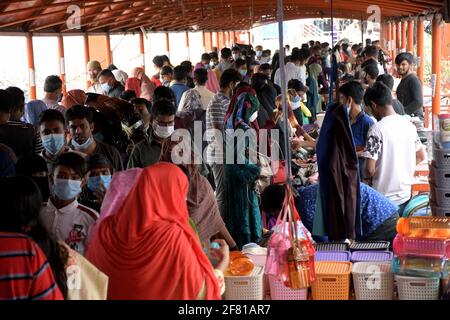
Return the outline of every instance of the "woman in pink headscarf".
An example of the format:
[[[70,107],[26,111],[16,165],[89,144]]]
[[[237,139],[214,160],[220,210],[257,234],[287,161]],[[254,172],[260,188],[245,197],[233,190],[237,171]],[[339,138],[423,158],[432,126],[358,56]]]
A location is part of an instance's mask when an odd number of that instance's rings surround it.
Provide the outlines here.
[[[152,102],[153,97],[153,93],[155,89],[155,85],[145,73],[143,69],[139,67],[133,69],[129,77],[126,81],[125,89],[135,91],[137,97],[144,98]]]

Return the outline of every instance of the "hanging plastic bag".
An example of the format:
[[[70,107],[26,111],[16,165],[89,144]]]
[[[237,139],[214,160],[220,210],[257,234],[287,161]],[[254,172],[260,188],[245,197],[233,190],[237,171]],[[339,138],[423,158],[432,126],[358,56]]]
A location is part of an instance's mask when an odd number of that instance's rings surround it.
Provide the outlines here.
[[[308,233],[301,222],[300,217],[295,209],[293,196],[288,186],[286,188],[286,194],[282,209],[278,217],[275,227],[273,228],[274,232],[271,237],[268,244],[268,254],[266,262],[265,273],[276,277],[288,287],[295,289],[307,288],[315,280],[314,263],[314,255],[315,251]],[[304,235],[304,237],[299,237],[299,228],[303,229],[300,235]],[[288,230],[286,231],[286,225]]]

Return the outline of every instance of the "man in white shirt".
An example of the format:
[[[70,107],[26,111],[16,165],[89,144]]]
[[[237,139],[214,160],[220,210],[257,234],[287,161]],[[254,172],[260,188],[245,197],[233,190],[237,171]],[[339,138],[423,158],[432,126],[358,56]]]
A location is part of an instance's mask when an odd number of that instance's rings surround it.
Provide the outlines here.
[[[178,112],[189,109],[196,109],[200,107],[205,110],[214,96],[214,94],[205,87],[205,85],[208,79],[208,71],[205,69],[196,69],[194,72],[194,79],[195,87],[183,93],[178,108]],[[199,104],[200,101],[201,107]]]
[[[300,49],[302,50],[297,49],[293,49],[291,57],[289,62],[284,66],[285,70],[286,78],[286,87],[289,80],[296,79],[300,81],[304,84],[306,83],[307,74],[307,70],[305,65],[309,57],[309,50]],[[275,72],[274,83],[281,87],[280,68]],[[284,89],[287,90],[287,87]]]
[[[376,82],[373,86],[367,89],[364,99],[366,107],[375,117],[378,121],[369,130],[367,137],[366,147],[362,157],[366,158],[365,175],[366,179],[372,179],[372,185],[374,189],[383,194],[394,203],[400,207],[400,215],[411,197],[411,187],[414,181],[414,174],[416,166],[425,159],[425,151],[417,134],[415,126],[406,118],[397,114],[392,106],[392,97],[390,89],[381,82]]]

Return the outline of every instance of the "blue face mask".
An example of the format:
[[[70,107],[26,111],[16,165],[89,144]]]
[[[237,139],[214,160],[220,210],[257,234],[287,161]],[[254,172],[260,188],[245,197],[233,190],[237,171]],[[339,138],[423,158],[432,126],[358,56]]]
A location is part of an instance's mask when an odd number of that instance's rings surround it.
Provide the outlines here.
[[[85,150],[89,148],[92,144],[94,141],[95,140],[91,137],[89,137],[83,144],[79,144],[74,140],[76,139],[72,139],[72,143],[73,147],[77,150]]]
[[[63,147],[65,143],[65,135],[63,134],[50,134],[42,137],[42,144],[46,151],[52,155],[55,155],[59,153]]]
[[[81,180],[76,180],[60,179],[56,178],[55,180],[54,178],[53,190],[53,194],[58,198],[65,201],[73,199],[77,197],[81,192]]]
[[[111,87],[108,83],[104,83],[102,84],[101,85],[102,89],[105,93],[109,93],[110,89],[111,91]]]
[[[244,77],[247,75],[247,70],[243,69],[240,69],[239,72],[243,78]]]
[[[112,177],[110,176],[112,175],[100,175],[98,176],[89,177],[88,179],[87,186],[89,190],[93,192],[99,189],[102,184],[106,190],[107,189],[108,189],[110,185]]]

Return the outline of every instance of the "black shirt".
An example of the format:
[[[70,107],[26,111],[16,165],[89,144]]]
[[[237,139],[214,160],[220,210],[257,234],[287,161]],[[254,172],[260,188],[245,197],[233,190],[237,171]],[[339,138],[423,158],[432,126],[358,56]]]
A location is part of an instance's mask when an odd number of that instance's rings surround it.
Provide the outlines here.
[[[103,154],[110,162],[115,172],[124,170],[123,169],[123,164],[122,159],[120,153],[116,147],[107,144],[96,140],[96,148],[93,153],[94,154]]]
[[[123,85],[119,82],[116,82],[116,84],[114,86],[107,94],[108,97],[116,98],[120,98],[120,96],[125,89]]]
[[[107,144],[99,141],[95,140],[96,144],[96,147],[92,155],[97,154],[101,154],[105,156],[111,164],[114,170],[114,172],[121,171],[123,170],[123,162],[120,153],[116,147]],[[69,147],[75,150],[73,146],[71,144]]]
[[[396,99],[393,99],[393,101],[392,105],[396,113],[400,115],[405,115],[405,112],[404,107],[400,101]]]
[[[398,100],[404,105],[405,113],[411,116],[417,116],[423,119],[423,101],[422,84],[418,77],[414,74],[410,74],[402,79],[398,87],[396,92]]]
[[[9,122],[0,126],[0,142],[10,147],[15,153],[17,158],[19,158],[23,155],[33,153],[34,149],[35,137],[34,127],[30,124],[18,121],[9,121]]]

